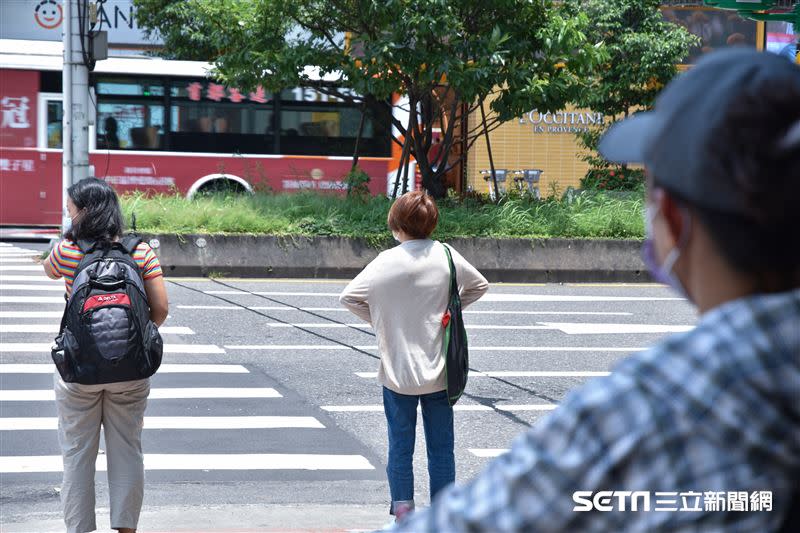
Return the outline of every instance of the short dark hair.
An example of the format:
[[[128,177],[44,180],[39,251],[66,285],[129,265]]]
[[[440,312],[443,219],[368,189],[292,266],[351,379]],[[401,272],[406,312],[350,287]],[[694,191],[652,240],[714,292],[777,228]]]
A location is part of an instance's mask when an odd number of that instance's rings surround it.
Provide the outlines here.
[[[747,211],[737,214],[717,211],[696,205],[690,200],[678,199],[689,206],[707,229],[719,251],[732,268],[756,280],[770,278],[782,280],[776,290],[786,290],[796,287],[800,276],[800,248],[797,233],[800,223],[800,210],[797,206],[797,199],[800,195],[800,143],[782,147],[781,142],[792,127],[800,121],[800,92],[796,85],[780,86],[760,83],[753,90],[744,92],[731,103],[725,111],[725,115],[705,149],[705,155],[713,164],[708,167],[710,171],[729,177],[713,181],[733,183],[746,201]],[[658,175],[654,181],[658,186]]]
[[[114,190],[106,181],[95,178],[87,178],[77,182],[67,189],[67,194],[78,209],[85,210],[81,217],[75,221],[64,237],[74,242],[81,240],[100,242],[110,242],[122,236],[123,230],[123,219],[118,198]]]
[[[388,227],[393,231],[401,231],[416,239],[423,239],[428,238],[437,226],[439,213],[435,202],[432,197],[423,191],[412,191],[403,195],[395,201],[389,211],[387,221]]]

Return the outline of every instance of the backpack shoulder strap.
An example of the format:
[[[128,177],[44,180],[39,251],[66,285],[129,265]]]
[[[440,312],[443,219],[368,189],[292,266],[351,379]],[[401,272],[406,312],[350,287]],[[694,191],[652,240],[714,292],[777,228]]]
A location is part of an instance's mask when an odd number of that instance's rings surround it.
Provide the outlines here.
[[[140,243],[144,241],[135,233],[131,233],[123,237],[120,243],[127,253],[132,256]]]
[[[81,251],[86,255],[90,254],[95,248],[98,242],[94,241],[85,239],[81,239],[75,242],[75,243]]]

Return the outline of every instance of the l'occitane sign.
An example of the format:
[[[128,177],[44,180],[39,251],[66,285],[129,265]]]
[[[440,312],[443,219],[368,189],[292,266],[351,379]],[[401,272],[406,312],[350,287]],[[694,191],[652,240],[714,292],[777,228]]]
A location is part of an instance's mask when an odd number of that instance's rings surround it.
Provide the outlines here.
[[[588,111],[561,111],[554,113],[541,113],[536,110],[532,110],[518,120],[520,124],[531,124],[534,133],[556,133],[573,134],[588,131],[590,126],[603,125],[605,121],[604,115],[600,113]]]

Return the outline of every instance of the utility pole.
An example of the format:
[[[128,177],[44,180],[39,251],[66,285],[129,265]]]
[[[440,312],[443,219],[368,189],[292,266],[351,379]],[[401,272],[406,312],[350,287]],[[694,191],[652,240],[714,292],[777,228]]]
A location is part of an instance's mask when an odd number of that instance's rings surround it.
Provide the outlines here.
[[[66,228],[70,218],[66,208],[67,190],[71,185],[91,175],[88,156],[90,106],[89,108],[89,68],[87,64],[91,54],[89,38],[89,10],[87,6],[89,0],[63,0],[64,21],[63,25],[63,44],[64,52],[62,77],[63,85],[63,108],[62,213],[62,232]]]

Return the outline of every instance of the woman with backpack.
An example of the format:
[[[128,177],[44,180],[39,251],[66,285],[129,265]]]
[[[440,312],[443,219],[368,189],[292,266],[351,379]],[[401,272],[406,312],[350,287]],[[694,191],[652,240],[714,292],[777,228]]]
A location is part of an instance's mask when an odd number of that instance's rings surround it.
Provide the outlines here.
[[[123,533],[135,533],[143,500],[144,472],[141,438],[145,408],[150,389],[149,378],[110,382],[89,385],[66,381],[56,372],[55,388],[64,471],[61,494],[65,522],[68,533],[80,533],[96,530],[94,480],[101,425],[104,429],[109,489],[111,527]],[[112,187],[102,179],[90,178],[77,182],[68,189],[67,207],[72,225],[64,234],[64,238],[52,251],[44,264],[45,273],[52,279],[64,278],[67,296],[72,294],[76,274],[82,284],[88,267],[80,264],[88,251],[117,249],[123,240],[123,219],[118,199]],[[131,244],[130,256],[142,277],[135,282],[143,285],[150,317],[144,317],[158,327],[168,315],[168,300],[159,260],[148,244],[125,238]],[[129,316],[136,310],[123,291],[112,295],[87,298],[82,310],[91,311],[104,305],[103,301],[113,297],[130,306]],[[125,305],[108,306],[109,317],[116,312]],[[111,347],[96,346],[98,350],[111,351]],[[119,341],[111,337],[108,343]]]
[[[427,452],[431,499],[455,478],[453,410],[448,401],[445,380],[445,361],[443,355],[443,315],[448,306],[451,276],[449,262],[444,245],[429,238],[438,223],[438,209],[433,199],[424,192],[414,191],[399,197],[388,212],[388,225],[399,245],[382,253],[348,284],[340,296],[340,302],[353,313],[371,324],[377,337],[381,361],[378,377],[383,387],[383,400],[388,429],[389,448],[387,469],[391,498],[390,512],[398,522],[414,508],[413,456],[416,432],[417,406],[421,405]],[[488,289],[487,280],[456,251],[449,247],[456,272],[462,307],[477,301]]]

